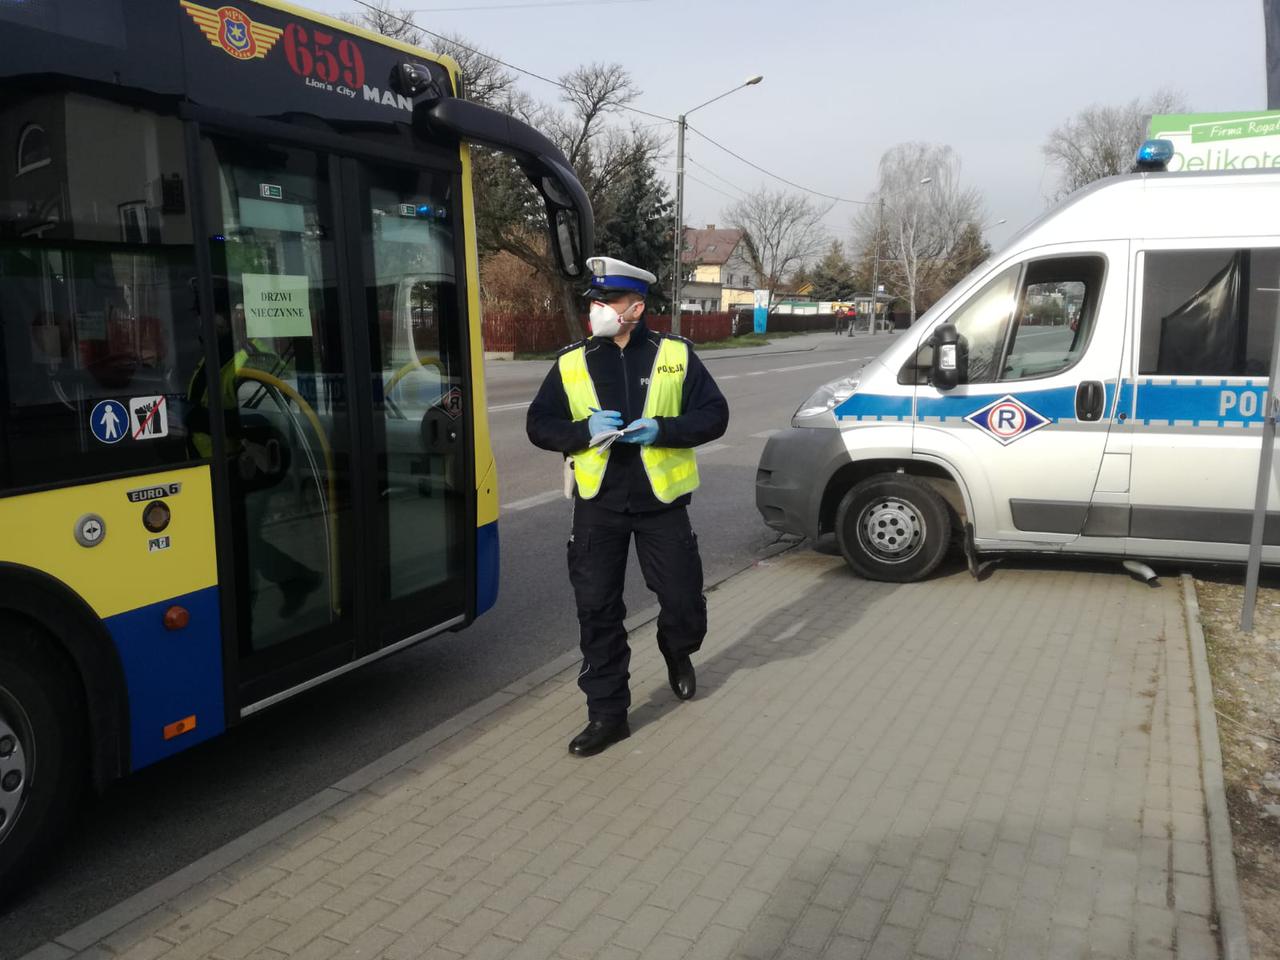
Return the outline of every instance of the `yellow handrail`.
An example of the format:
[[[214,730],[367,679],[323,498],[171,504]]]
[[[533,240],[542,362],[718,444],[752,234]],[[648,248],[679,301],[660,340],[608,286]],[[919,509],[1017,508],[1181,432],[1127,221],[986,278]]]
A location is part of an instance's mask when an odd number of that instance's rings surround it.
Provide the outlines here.
[[[439,357],[435,355],[425,355],[416,358],[403,366],[384,384],[384,397],[390,394],[402,379],[413,370],[426,366],[434,366],[439,373],[442,381],[446,378],[446,369]]]
[[[314,410],[292,386],[275,376],[253,368],[244,367],[236,370],[236,378],[255,381],[274,389],[295,402],[308,420],[320,444],[326,465],[326,485],[328,492],[328,507],[326,511],[331,543],[335,546],[330,551],[329,561],[331,582],[330,603],[332,612],[336,615],[341,615],[340,596],[340,573],[337,553],[338,535],[334,506],[336,502],[336,486],[333,454],[320,421]]]

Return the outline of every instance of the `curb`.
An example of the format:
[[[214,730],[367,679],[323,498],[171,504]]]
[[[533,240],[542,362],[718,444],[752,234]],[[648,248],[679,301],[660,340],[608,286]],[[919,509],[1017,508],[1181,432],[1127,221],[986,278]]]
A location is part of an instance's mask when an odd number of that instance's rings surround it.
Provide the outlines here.
[[[1239,891],[1225,791],[1221,751],[1216,719],[1213,690],[1197,596],[1192,576],[1184,571],[1182,577],[1184,608],[1190,646],[1202,764],[1202,777],[1208,821],[1214,899],[1224,960],[1249,960],[1250,956],[1247,928]]]
[[[580,659],[579,651],[571,650],[508,684],[501,689],[268,820],[93,917],[23,955],[17,960],[67,960],[160,906],[212,878],[215,874],[362,790],[370,784],[420,756],[561,673],[576,667]],[[804,540],[776,542],[762,556],[704,587],[707,593],[764,562],[796,549]],[[623,622],[628,634],[655,620],[659,609],[656,603]]]

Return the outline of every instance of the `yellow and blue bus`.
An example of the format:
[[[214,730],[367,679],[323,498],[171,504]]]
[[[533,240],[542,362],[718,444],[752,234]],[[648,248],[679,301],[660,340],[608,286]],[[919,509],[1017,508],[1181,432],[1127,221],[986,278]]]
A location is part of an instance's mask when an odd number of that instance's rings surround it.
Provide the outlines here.
[[[464,626],[494,603],[498,583],[497,482],[485,416],[470,143],[509,152],[545,203],[551,250],[567,278],[581,276],[592,239],[591,207],[563,154],[528,125],[465,100],[453,62],[275,0],[218,5],[182,0],[0,0],[0,802],[0,886],[59,830],[86,782],[98,786],[199,743],[288,696],[438,632]]]

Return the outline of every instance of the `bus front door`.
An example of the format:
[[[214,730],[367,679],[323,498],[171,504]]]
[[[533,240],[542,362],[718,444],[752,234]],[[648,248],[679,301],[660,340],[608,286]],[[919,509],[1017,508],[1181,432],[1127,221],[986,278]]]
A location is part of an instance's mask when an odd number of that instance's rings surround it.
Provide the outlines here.
[[[359,255],[368,321],[371,377],[374,504],[372,528],[375,582],[370,585],[378,611],[377,634],[382,646],[401,642],[465,612],[466,571],[471,565],[475,527],[467,495],[469,466],[469,393],[462,367],[467,326],[459,276],[462,259],[456,211],[461,208],[458,177],[425,169],[352,163],[357,183],[362,247]]]
[[[216,136],[205,141],[203,155],[211,231],[212,313],[220,368],[216,385],[224,413],[226,518],[232,563],[221,565],[223,590],[234,590],[232,676],[237,678],[242,715],[379,650],[462,620],[466,611],[467,535],[465,381],[459,361],[465,328],[454,270],[457,176],[411,168],[375,167],[301,148]],[[213,379],[197,377],[191,386],[197,420],[201,391]]]

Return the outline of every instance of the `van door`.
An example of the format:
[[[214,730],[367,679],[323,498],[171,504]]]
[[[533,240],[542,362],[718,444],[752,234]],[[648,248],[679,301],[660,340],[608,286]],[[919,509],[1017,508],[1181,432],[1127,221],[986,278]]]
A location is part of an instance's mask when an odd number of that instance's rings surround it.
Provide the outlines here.
[[[960,384],[944,391],[927,382],[929,346],[921,347],[916,404],[914,446],[916,456],[946,464],[966,487],[976,539],[987,548],[1003,546],[1055,550],[1076,539],[1084,528],[1103,459],[1124,342],[1128,242],[1115,241],[1040,248],[1033,257],[1004,266],[942,320],[954,323],[960,335]],[[1117,536],[1114,547],[1119,553],[1124,541]]]
[[[1255,498],[1265,402],[1277,313],[1277,279],[1280,275],[1280,240],[1235,242],[1227,241],[1150,244],[1136,258],[1137,311],[1136,372],[1129,401],[1132,468],[1127,552],[1140,556],[1245,561]],[[1265,561],[1280,562],[1280,515],[1271,515],[1265,528]],[[1280,484],[1272,473],[1269,503],[1280,501]]]

